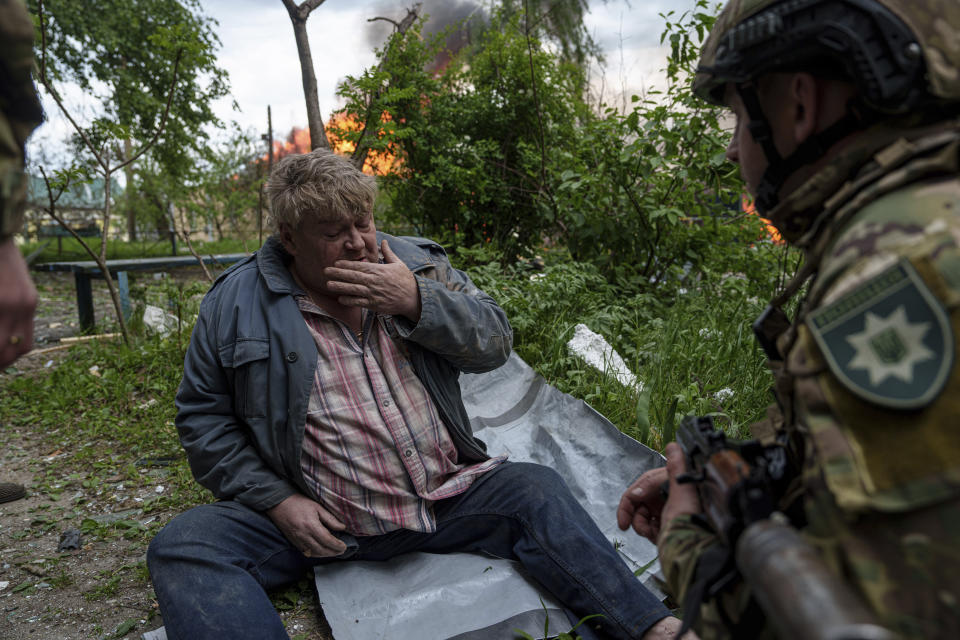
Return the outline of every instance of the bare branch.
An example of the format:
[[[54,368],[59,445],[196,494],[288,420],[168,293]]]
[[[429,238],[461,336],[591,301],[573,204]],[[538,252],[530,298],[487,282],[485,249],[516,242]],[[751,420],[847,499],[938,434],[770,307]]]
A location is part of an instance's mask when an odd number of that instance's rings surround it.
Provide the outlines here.
[[[174,230],[177,235],[181,237],[187,246],[189,251],[197,261],[201,267],[207,280],[212,283],[214,279],[203,259],[193,247],[190,237],[190,232],[188,229],[182,208],[176,208],[171,205],[172,208],[178,209],[181,229],[177,229],[177,225],[174,223]],[[171,221],[176,222],[173,218]]]
[[[322,5],[325,0],[306,0],[298,6],[294,0],[281,0],[291,17],[305,22],[312,11]]]
[[[315,9],[322,5],[325,0],[306,0],[300,5],[299,10],[302,12],[306,12],[307,15]]]
[[[65,220],[56,213],[56,203],[69,184],[69,178],[60,189],[55,196],[53,190],[50,180],[45,171],[44,167],[40,166],[39,168],[46,187],[50,204],[46,211],[60,226],[68,231],[80,244],[89,255],[97,262],[97,255],[77,232],[68,225]]]
[[[296,4],[294,0],[281,0],[286,9],[292,18],[299,18],[299,8]]]
[[[396,30],[399,30],[401,24],[390,18],[381,16],[376,17],[370,18],[366,22],[374,22],[380,20],[388,22],[392,24]]]
[[[294,0],[282,0],[291,20],[295,38],[301,70],[301,75],[310,134],[311,149],[315,149],[320,147],[329,148],[329,142],[320,112],[317,82],[306,27],[306,21],[311,11],[321,4],[323,0],[309,0],[298,7]]]

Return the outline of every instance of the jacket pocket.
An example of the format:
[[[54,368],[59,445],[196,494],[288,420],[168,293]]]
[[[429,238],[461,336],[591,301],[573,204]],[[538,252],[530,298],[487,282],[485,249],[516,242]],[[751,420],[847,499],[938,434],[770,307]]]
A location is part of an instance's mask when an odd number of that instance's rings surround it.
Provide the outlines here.
[[[219,352],[224,367],[233,369],[233,389],[234,411],[241,418],[261,418],[266,416],[266,394],[270,348],[268,339],[256,338],[241,338],[232,344],[224,346]]]

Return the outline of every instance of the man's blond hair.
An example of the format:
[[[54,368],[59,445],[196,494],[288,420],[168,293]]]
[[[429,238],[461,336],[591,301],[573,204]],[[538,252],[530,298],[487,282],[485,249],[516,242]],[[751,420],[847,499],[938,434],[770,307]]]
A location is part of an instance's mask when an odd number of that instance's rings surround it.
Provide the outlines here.
[[[286,156],[275,165],[265,186],[271,215],[271,227],[276,232],[282,223],[295,230],[304,215],[312,215],[322,222],[360,219],[372,213],[377,190],[375,178],[364,174],[353,166],[348,160],[325,148],[319,148],[309,153]]]

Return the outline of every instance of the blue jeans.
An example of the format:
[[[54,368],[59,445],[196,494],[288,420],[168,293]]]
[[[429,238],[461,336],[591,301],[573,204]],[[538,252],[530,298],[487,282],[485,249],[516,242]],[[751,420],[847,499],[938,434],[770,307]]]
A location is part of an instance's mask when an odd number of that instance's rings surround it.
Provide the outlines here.
[[[577,618],[599,613],[589,624],[599,623],[604,632],[617,639],[640,638],[649,627],[670,613],[635,577],[570,492],[561,477],[552,469],[536,464],[507,462],[480,477],[466,493],[434,504],[437,528],[433,534],[399,530],[382,535],[356,538],[357,545],[348,558],[319,559],[305,557],[291,545],[266,515],[230,501],[197,506],[173,519],[150,543],[147,563],[170,640],[213,638],[284,639],[288,636],[265,591],[299,580],[310,567],[348,559],[383,560],[412,551],[439,553],[459,551],[482,552],[518,561]],[[582,625],[577,631],[585,637],[593,637]]]

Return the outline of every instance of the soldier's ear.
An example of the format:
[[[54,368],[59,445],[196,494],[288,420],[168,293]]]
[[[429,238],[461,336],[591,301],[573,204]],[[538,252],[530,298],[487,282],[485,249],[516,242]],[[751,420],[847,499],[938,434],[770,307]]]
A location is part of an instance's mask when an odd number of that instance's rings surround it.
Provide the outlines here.
[[[800,144],[820,129],[819,125],[824,115],[823,95],[824,91],[820,81],[810,74],[801,72],[790,75],[787,91],[791,106],[791,122],[792,132],[796,143]]]

